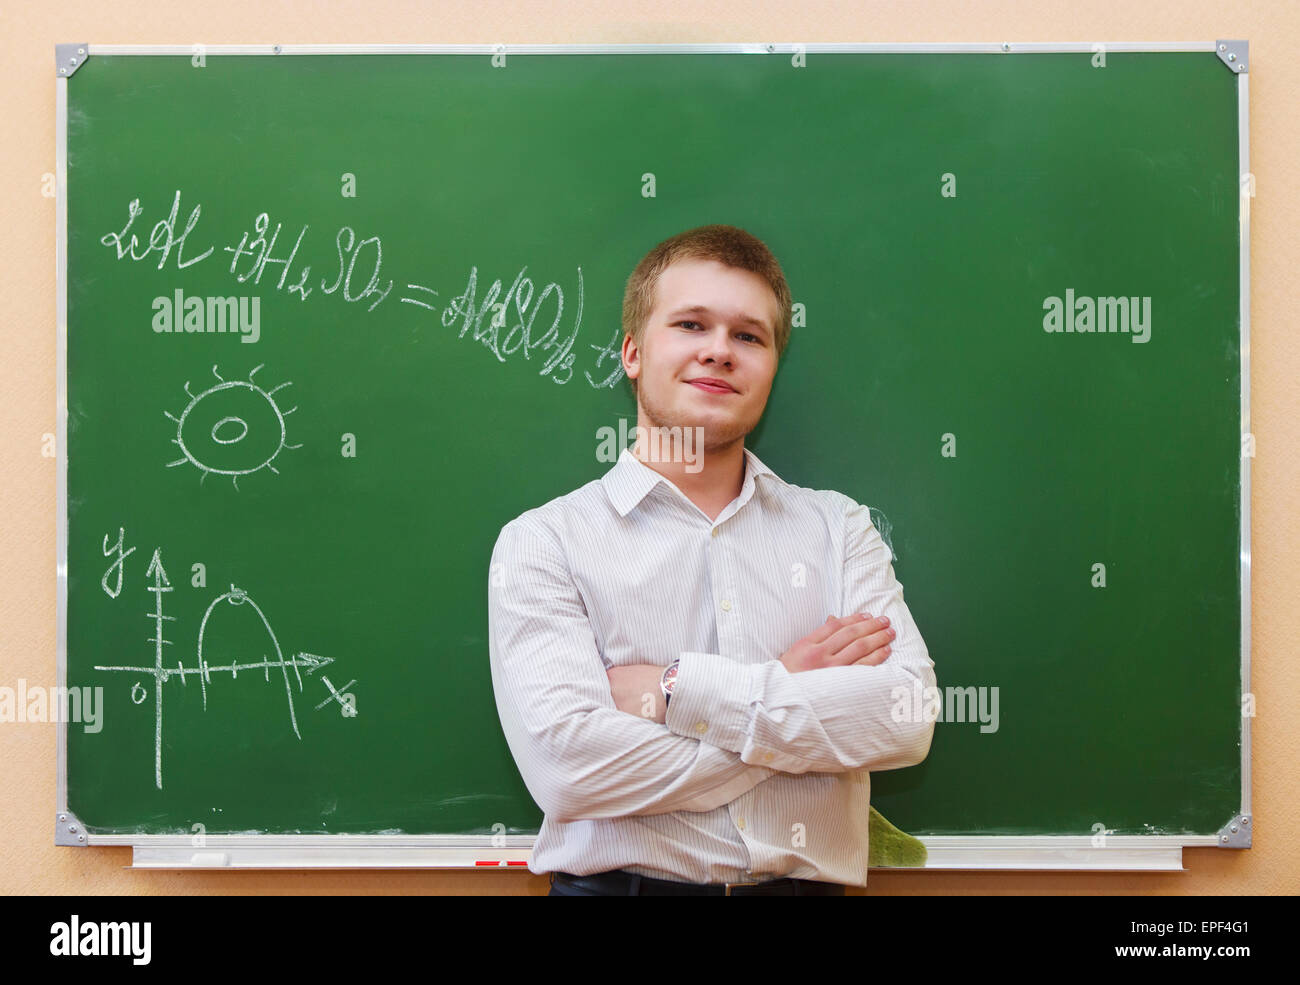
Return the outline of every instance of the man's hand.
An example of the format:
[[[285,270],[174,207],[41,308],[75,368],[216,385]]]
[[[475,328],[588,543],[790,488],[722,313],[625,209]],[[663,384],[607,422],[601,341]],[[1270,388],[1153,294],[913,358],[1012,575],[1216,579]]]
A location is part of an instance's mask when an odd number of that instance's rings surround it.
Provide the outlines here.
[[[826,623],[792,646],[780,659],[790,673],[828,667],[857,664],[878,665],[888,658],[895,633],[887,618],[874,619],[866,612],[845,618],[828,617]],[[662,724],[666,723],[666,705],[660,684],[664,667],[648,664],[635,664],[612,667],[607,670],[611,693],[618,710]]]
[[[665,667],[646,664],[634,664],[612,667],[607,670],[611,692],[618,710],[666,725],[666,704],[660,684]]]
[[[885,661],[891,652],[890,642],[895,636],[895,630],[888,628],[889,619],[882,617],[874,620],[869,613],[861,613],[845,618],[829,617],[823,625],[793,645],[780,659],[790,673],[829,667],[858,664],[877,665]]]

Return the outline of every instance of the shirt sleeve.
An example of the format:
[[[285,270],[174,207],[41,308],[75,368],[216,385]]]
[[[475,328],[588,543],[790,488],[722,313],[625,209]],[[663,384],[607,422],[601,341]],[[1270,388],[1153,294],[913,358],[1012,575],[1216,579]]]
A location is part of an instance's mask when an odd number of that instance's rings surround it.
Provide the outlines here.
[[[896,634],[889,657],[882,664],[822,668],[791,674],[776,655],[766,663],[742,664],[716,653],[681,652],[677,680],[666,717],[667,729],[678,735],[698,735],[704,742],[739,754],[743,762],[766,765],[790,773],[896,769],[916,764],[928,756],[934,721],[921,713],[925,689],[937,686],[933,662],[903,598],[903,587],[894,576],[891,551],[871,521],[867,508],[840,494],[834,494],[843,503],[845,548],[841,618],[861,612],[888,617]]]
[[[501,530],[492,555],[489,594],[489,652],[494,695],[505,738],[529,793],[547,815],[561,821],[689,811],[708,811],[727,804],[775,773],[773,769],[747,764],[735,753],[698,740],[674,735],[663,724],[617,709],[585,608],[556,535],[516,519]]]

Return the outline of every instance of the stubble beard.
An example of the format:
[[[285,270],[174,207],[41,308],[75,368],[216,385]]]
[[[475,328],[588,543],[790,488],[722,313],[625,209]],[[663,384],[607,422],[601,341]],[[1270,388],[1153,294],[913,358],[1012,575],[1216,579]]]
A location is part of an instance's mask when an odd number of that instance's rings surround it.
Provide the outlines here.
[[[731,420],[724,428],[714,424],[697,425],[683,418],[678,418],[657,402],[644,385],[639,385],[637,389],[638,407],[647,427],[689,427],[702,426],[704,430],[703,453],[714,454],[727,449],[745,437],[754,428],[743,421]]]

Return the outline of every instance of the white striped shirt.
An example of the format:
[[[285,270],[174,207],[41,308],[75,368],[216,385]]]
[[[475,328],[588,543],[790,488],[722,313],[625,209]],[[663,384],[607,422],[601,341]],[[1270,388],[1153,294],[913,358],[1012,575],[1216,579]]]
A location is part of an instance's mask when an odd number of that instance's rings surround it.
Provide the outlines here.
[[[915,706],[920,688],[936,686],[932,659],[906,605],[885,544],[863,506],[837,491],[804,489],[784,482],[747,448],[742,492],[712,521],[671,482],[625,450],[605,476],[521,515],[504,526],[493,550],[489,593],[489,645],[493,690],[503,730],[523,781],[545,815],[528,864],[534,874],[558,870],[580,875],[616,869],[692,883],[758,881],[785,876],[864,886],[868,867],[869,773],[917,764],[929,753],[933,722],[893,719],[902,686]],[[789,673],[778,658],[832,615],[887,616],[897,635],[885,662]],[[616,709],[606,668],[632,664],[666,665],[681,660],[665,724]]]

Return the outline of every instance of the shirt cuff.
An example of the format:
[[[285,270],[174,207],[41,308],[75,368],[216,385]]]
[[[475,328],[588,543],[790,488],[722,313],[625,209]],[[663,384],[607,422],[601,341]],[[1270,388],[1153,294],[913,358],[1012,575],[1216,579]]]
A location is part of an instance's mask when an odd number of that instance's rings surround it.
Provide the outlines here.
[[[670,732],[685,737],[694,738],[737,753],[742,751],[746,742],[750,717],[750,696],[754,684],[750,668],[717,654],[686,651],[679,654],[679,666],[671,700],[668,704],[665,723]]]

